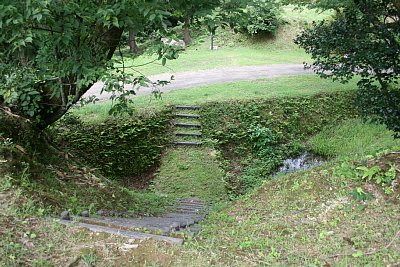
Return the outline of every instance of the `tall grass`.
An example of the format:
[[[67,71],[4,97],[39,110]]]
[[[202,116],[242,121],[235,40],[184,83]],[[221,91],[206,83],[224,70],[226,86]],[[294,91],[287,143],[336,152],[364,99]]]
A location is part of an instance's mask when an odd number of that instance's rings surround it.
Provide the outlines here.
[[[354,157],[363,157],[377,153],[385,149],[394,148],[400,148],[400,139],[394,139],[393,132],[387,129],[385,125],[381,125],[370,123],[364,123],[357,119],[352,119],[333,127],[327,127],[309,141],[311,148],[317,153],[325,156],[341,158]]]

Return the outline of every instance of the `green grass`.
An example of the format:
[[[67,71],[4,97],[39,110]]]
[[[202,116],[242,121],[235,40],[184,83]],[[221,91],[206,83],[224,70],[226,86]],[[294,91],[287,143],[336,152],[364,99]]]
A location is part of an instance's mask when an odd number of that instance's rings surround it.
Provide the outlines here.
[[[41,147],[36,146],[34,153],[25,148],[24,153],[17,149],[23,147],[23,144],[8,142],[4,145],[4,139],[0,138],[0,155],[6,155],[6,159],[0,163],[0,192],[12,192],[18,202],[14,209],[23,214],[36,214],[37,210],[41,210],[44,214],[57,216],[66,209],[74,215],[86,210],[95,215],[98,210],[113,211],[128,211],[133,214],[144,213],[159,213],[165,210],[168,200],[152,192],[146,191],[141,191],[125,187],[120,182],[106,178],[94,169],[90,169],[74,158],[68,158],[61,152],[38,138],[36,142],[41,142]]]
[[[206,266],[210,265],[223,266],[231,265],[238,266],[316,266],[324,265],[333,266],[378,266],[394,264],[400,262],[400,239],[394,235],[400,231],[398,208],[398,195],[396,200],[392,197],[385,196],[381,188],[375,184],[363,181],[353,165],[354,160],[358,160],[367,154],[400,148],[400,140],[393,139],[391,133],[382,126],[362,123],[356,120],[350,120],[332,129],[327,129],[312,139],[311,143],[316,148],[328,148],[329,154],[341,157],[348,156],[347,160],[334,161],[313,169],[286,175],[281,175],[271,179],[250,195],[245,196],[235,203],[228,206],[217,208],[212,212],[198,240],[189,244],[184,251],[181,261],[192,266]],[[362,203],[358,202],[350,195],[357,188],[362,188],[366,194],[371,193],[375,198]]]
[[[323,265],[336,266],[380,266],[398,263],[400,259],[398,239],[389,249],[384,249],[392,240],[399,227],[398,207],[396,203],[389,202],[377,195],[378,200],[371,200],[365,206],[349,197],[352,190],[358,186],[364,187],[364,183],[360,181],[355,182],[348,179],[336,177],[335,170],[340,169],[339,165],[326,165],[311,171],[295,173],[266,183],[257,191],[229,207],[212,212],[197,242],[190,243],[184,254],[184,261],[192,266],[205,266],[213,264],[220,266],[319,266]],[[368,192],[374,189],[363,189]],[[189,259],[196,259],[192,263]]]
[[[297,10],[292,6],[287,6],[283,8],[283,19],[288,23],[281,26],[274,37],[262,36],[251,37],[241,34],[236,34],[229,30],[223,29],[219,29],[216,34],[215,45],[219,48],[213,51],[209,49],[210,43],[209,37],[206,32],[198,33],[193,43],[184,51],[180,55],[178,59],[169,61],[164,67],[160,61],[153,62],[157,57],[156,55],[147,53],[135,58],[130,55],[126,50],[124,57],[125,65],[131,67],[125,70],[133,75],[141,73],[147,76],[163,73],[174,73],[186,71],[191,71],[238,66],[248,66],[274,64],[295,63],[300,63],[311,60],[309,56],[292,41],[306,24],[310,24],[313,20],[318,21],[328,17],[332,14],[328,12],[320,13],[314,10],[305,9],[302,11]],[[117,55],[115,59],[121,59]]]
[[[144,55],[136,59],[125,58],[125,65],[133,68],[127,68],[126,72],[133,75],[137,75],[140,73],[146,76],[154,75],[164,73],[170,73],[172,74],[180,72],[203,70],[240,66],[269,65],[269,64],[302,63],[311,59],[305,52],[298,48],[292,48],[280,49],[276,47],[266,48],[256,48],[250,46],[244,47],[226,47],[212,51],[205,47],[208,41],[204,40],[202,46],[190,47],[185,51],[180,54],[178,59],[168,61],[164,67],[159,60],[144,66],[139,66],[152,61],[157,57],[154,55]]]
[[[386,148],[390,149],[396,146],[400,146],[400,140],[392,139],[393,132],[389,131],[384,125],[380,125],[369,123],[363,123],[358,120],[350,120],[340,125],[332,127],[328,127],[312,138],[309,143],[315,152],[321,155],[340,158],[357,157],[364,157],[368,155],[372,155]]]
[[[94,234],[74,228],[66,228],[47,219],[22,217],[5,208],[0,211],[0,234],[4,237],[0,241],[0,264],[11,265],[55,266],[67,265],[81,256],[81,263],[95,262],[97,266],[282,266],[395,266],[400,260],[400,242],[399,238],[400,220],[397,200],[384,195],[380,187],[370,182],[363,181],[355,168],[362,155],[359,146],[364,147],[363,153],[373,153],[387,149],[400,148],[399,141],[392,138],[389,131],[372,124],[363,124],[353,120],[337,126],[329,136],[321,137],[317,143],[319,147],[328,147],[338,155],[348,155],[347,159],[334,161],[310,170],[274,177],[250,194],[230,203],[215,206],[202,226],[202,230],[196,238],[188,241],[181,247],[171,246],[160,242],[148,241],[137,242],[104,234]],[[175,197],[199,197],[217,202],[225,199],[226,193],[223,186],[222,173],[211,149],[203,148],[180,148],[168,150],[154,184],[154,190]],[[359,187],[365,192],[373,194],[375,198],[362,202],[356,201],[350,194]],[[125,253],[119,249],[123,244],[135,242],[138,247]],[[0,199],[6,199],[10,202],[17,197],[0,190]],[[341,143],[346,148],[338,150]]]
[[[180,147],[182,148],[172,148],[167,150],[162,160],[160,168],[153,182],[154,189],[158,192],[166,194],[170,197],[174,198],[187,197],[194,197],[215,202],[216,201],[226,200],[227,196],[223,179],[223,172],[219,167],[218,163],[212,150],[206,147],[192,148]]]
[[[169,105],[200,105],[203,103],[214,101],[222,101],[261,98],[297,96],[310,95],[322,92],[331,92],[345,90],[351,90],[356,88],[356,80],[347,84],[343,84],[322,79],[314,75],[304,75],[302,76],[292,76],[251,81],[245,81],[197,87],[198,88],[176,90],[163,93],[161,99],[156,99],[152,96],[140,96],[135,98],[134,108],[141,112],[159,108]],[[72,112],[88,122],[96,123],[105,119],[109,116],[108,112],[111,106],[111,102],[107,101],[74,109]]]
[[[310,24],[314,21],[320,21],[324,19],[328,19],[335,13],[332,11],[327,11],[321,12],[319,11],[306,8],[302,9],[301,10],[296,8],[297,7],[293,5],[283,6],[283,18],[287,21],[292,24],[296,24],[297,23],[301,25],[305,25]]]

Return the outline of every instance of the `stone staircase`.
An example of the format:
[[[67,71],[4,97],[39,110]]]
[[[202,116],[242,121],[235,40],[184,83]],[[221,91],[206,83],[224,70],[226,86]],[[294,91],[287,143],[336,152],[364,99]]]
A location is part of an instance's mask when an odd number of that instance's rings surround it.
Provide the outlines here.
[[[174,129],[172,141],[172,144],[179,146],[198,146],[202,145],[202,136],[200,118],[201,118],[198,112],[201,107],[197,106],[175,106],[174,125]]]
[[[93,215],[87,212],[85,215],[62,217],[60,223],[66,225],[70,225],[89,229],[94,232],[101,232],[108,233],[134,239],[152,239],[164,241],[171,244],[182,245],[184,242],[184,236],[196,235],[200,230],[199,222],[205,219],[208,213],[210,203],[197,198],[184,198],[176,201],[175,205],[169,209],[167,213],[152,217],[134,217],[123,214],[116,216],[113,211],[113,216],[109,214]]]

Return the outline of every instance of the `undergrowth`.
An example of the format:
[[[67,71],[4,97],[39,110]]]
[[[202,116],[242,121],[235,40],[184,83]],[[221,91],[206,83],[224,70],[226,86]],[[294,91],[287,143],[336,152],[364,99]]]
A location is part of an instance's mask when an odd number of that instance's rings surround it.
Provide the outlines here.
[[[308,137],[320,131],[324,126],[338,123],[346,119],[358,116],[353,104],[355,93],[351,92],[322,93],[310,96],[279,98],[244,100],[239,101],[211,102],[203,106],[201,110],[203,130],[204,135],[208,138],[209,142],[221,151],[220,158],[223,167],[226,172],[225,181],[231,196],[234,197],[248,192],[259,185],[271,174],[275,172],[285,159],[299,154],[306,149],[305,142]]]
[[[374,154],[386,148],[390,148],[400,143],[395,139],[393,138],[394,132],[388,130],[385,125],[372,123],[363,123],[359,120],[349,120],[340,125],[333,125],[326,127],[319,133],[309,140],[309,144],[312,148],[312,150],[318,154],[329,157],[333,157],[341,159],[348,157],[363,157]]]
[[[161,211],[166,200],[153,193],[135,191],[121,186],[118,182],[110,180],[99,174],[97,170],[86,167],[75,158],[69,152],[56,149],[45,137],[37,134],[37,130],[31,127],[28,123],[19,121],[0,114],[0,120],[5,130],[1,129],[3,134],[0,139],[0,189],[5,192],[12,191],[16,197],[14,207],[22,217],[31,214],[41,215],[58,213],[63,210],[69,210],[73,213],[78,213],[84,210],[88,210],[93,213],[99,209],[121,211],[129,211],[135,214],[142,212],[157,213]],[[19,133],[12,134],[6,129],[13,129]],[[15,121],[20,124],[17,128]]]

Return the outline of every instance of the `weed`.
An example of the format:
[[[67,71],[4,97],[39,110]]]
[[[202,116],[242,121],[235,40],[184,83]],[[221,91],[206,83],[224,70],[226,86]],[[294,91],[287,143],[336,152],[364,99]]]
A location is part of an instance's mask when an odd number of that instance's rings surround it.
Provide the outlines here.
[[[392,184],[392,183],[397,177],[398,169],[397,169],[395,164],[389,162],[388,166],[380,167],[382,166],[374,165],[370,167],[364,166],[360,166],[355,169],[360,170],[360,174],[361,178],[370,182],[373,182],[377,184],[383,188],[384,192],[388,195],[392,194],[394,191]]]
[[[373,198],[373,194],[371,193],[365,193],[363,189],[361,187],[357,187],[351,194],[354,198],[356,201],[360,202],[364,202]]]
[[[0,182],[0,192],[2,191],[6,191],[12,188],[13,184],[13,178],[11,176],[7,175],[5,176],[4,176]]]
[[[82,256],[82,260],[85,264],[85,265],[89,267],[93,267],[96,266],[97,262],[99,261],[98,257],[95,251],[91,250],[87,253],[86,253]]]

